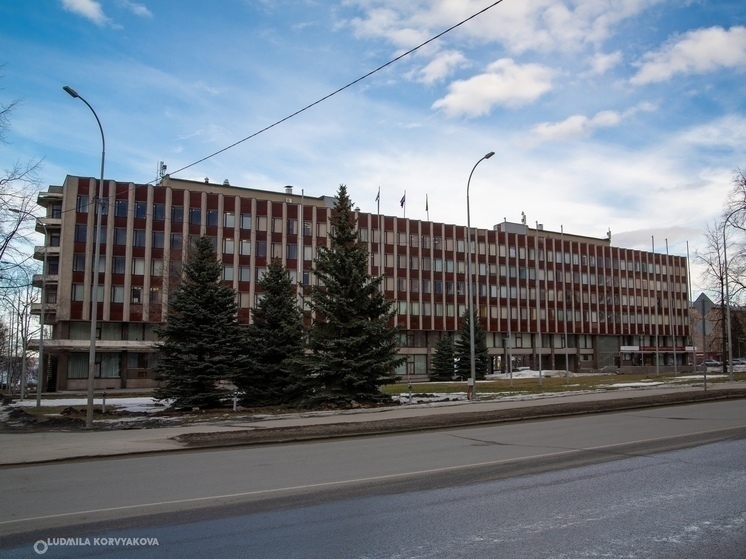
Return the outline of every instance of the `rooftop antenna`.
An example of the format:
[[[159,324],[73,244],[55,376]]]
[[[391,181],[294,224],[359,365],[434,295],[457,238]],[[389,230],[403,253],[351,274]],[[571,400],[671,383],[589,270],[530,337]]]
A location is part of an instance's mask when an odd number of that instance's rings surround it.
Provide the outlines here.
[[[524,225],[526,225],[526,217],[525,212],[522,211],[521,214],[521,223]]]
[[[157,174],[157,180],[159,181],[163,179],[166,176],[167,166],[163,161],[160,161],[158,165]]]

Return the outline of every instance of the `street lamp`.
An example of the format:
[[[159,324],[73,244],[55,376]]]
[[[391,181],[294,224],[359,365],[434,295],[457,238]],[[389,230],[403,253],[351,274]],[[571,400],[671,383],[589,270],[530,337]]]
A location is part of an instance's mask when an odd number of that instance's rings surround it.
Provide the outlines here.
[[[94,254],[91,302],[91,322],[88,377],[87,386],[87,405],[86,428],[91,428],[93,424],[93,405],[96,347],[97,314],[98,302],[99,262],[100,252],[100,239],[102,220],[102,214],[101,201],[103,197],[105,153],[105,139],[103,130],[100,120],[92,106],[74,90],[68,86],[64,86],[63,90],[73,97],[81,100],[91,111],[96,119],[101,135],[102,145],[100,181],[98,187],[98,193],[94,201],[94,210],[96,214],[96,224],[94,236]]]
[[[40,319],[40,328],[39,351],[37,381],[36,407],[41,407],[41,394],[44,378],[44,329],[46,290],[47,262],[47,249],[46,245],[48,234],[46,225],[36,216],[27,211],[11,208],[9,211],[22,215],[33,217],[38,225],[43,229],[45,238],[43,259],[42,280]]]
[[[733,383],[734,377],[732,359],[732,343],[731,320],[729,294],[728,271],[726,232],[726,227],[731,217],[736,213],[741,210],[741,208],[737,208],[728,215],[724,221],[723,226],[723,242],[724,264],[725,301],[726,307],[727,332],[728,350],[728,361],[727,366],[729,374],[729,380]]]
[[[473,401],[476,394],[475,344],[474,321],[475,321],[472,288],[472,262],[470,214],[469,191],[471,178],[476,168],[482,161],[491,158],[494,154],[493,150],[485,155],[475,164],[470,173],[467,183],[467,191],[466,195],[467,209],[467,289],[469,316],[470,356],[470,370],[471,398]]]

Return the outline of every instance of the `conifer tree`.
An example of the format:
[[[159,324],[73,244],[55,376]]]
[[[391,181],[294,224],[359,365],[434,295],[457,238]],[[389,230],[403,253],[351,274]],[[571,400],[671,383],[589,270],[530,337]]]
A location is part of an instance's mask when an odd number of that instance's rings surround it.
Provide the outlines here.
[[[470,332],[469,322],[470,318],[468,308],[461,317],[461,327],[455,344],[456,370],[456,375],[463,379],[467,379],[471,377]],[[483,380],[488,370],[489,364],[489,356],[486,344],[486,337],[479,320],[476,320],[474,324],[475,352],[475,375],[477,380]]]
[[[298,398],[296,373],[299,358],[304,355],[304,331],[300,309],[298,308],[294,289],[288,273],[280,260],[274,259],[258,284],[262,291],[262,295],[256,307],[252,309],[252,324],[248,326],[248,343],[251,350],[248,365],[235,379],[235,383],[242,393],[242,403],[249,406],[276,405],[291,403]]]
[[[431,364],[431,369],[430,380],[437,381],[449,381],[453,380],[454,372],[454,349],[452,340],[448,334],[439,336],[436,342]]]
[[[340,185],[331,218],[330,247],[319,247],[314,271],[321,284],[312,288],[310,301],[314,319],[309,335],[310,354],[307,360],[307,404],[363,402],[385,401],[389,399],[379,389],[380,385],[396,382],[395,368],[405,359],[398,355],[397,326],[388,326],[395,313],[392,302],[386,300],[380,288],[382,277],[373,277],[368,274],[368,246],[358,241],[355,216],[346,186]]]
[[[230,395],[228,390],[219,386],[218,381],[233,379],[246,363],[245,327],[240,324],[237,313],[236,293],[233,289],[221,283],[221,265],[214,254],[211,240],[207,237],[200,237],[194,244],[189,260],[185,263],[182,281],[171,294],[166,323],[157,331],[160,337],[157,369],[158,377],[165,385],[157,389],[154,394],[157,399],[173,400],[171,404],[175,408],[212,407],[220,405],[222,399]]]

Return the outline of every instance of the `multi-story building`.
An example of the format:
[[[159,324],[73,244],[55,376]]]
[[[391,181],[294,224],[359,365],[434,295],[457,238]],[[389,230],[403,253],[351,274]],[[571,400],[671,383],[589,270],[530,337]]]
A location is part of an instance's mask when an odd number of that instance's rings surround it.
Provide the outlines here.
[[[385,296],[396,303],[401,328],[401,353],[408,357],[400,372],[422,377],[426,375],[437,336],[457,331],[467,304],[467,252],[472,253],[474,303],[486,336],[493,369],[504,369],[507,364],[578,371],[605,367],[686,365],[689,319],[686,258],[610,246],[610,238],[591,238],[503,221],[491,229],[472,229],[472,251],[468,251],[466,226],[357,212],[359,237],[370,249],[369,273],[384,276]],[[298,195],[291,187],[276,192],[166,177],[155,185],[105,181],[100,242],[96,376],[96,388],[154,387],[154,329],[165,317],[167,300],[181,272],[192,238],[210,235],[223,266],[223,280],[237,291],[240,317],[247,322],[258,293],[257,283],[272,258],[280,258],[298,287],[300,305],[307,287],[315,283],[313,261],[318,247],[327,245],[334,198]],[[47,386],[65,391],[85,388],[88,370],[95,223],[93,205],[97,179],[68,176],[62,186],[51,186],[37,198],[47,215],[41,219],[46,243],[34,251],[39,260],[46,254],[45,323],[54,325],[51,339],[45,340]]]

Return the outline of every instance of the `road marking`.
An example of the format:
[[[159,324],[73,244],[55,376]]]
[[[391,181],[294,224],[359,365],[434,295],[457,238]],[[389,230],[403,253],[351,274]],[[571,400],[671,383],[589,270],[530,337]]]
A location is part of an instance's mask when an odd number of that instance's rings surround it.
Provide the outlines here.
[[[409,472],[320,483],[219,495],[165,501],[86,510],[0,521],[0,526],[5,526],[23,522],[27,522],[101,513],[192,503],[206,502],[212,500],[230,499],[267,494],[338,486],[350,484],[372,482],[415,476],[441,473],[463,469],[507,464],[529,460],[533,460],[581,452],[596,452],[607,451],[616,447],[676,439],[683,437],[690,437],[704,435],[710,435],[744,429],[744,425],[713,430],[702,431],[669,437],[653,438],[593,447],[564,450],[526,457],[492,461]]]

